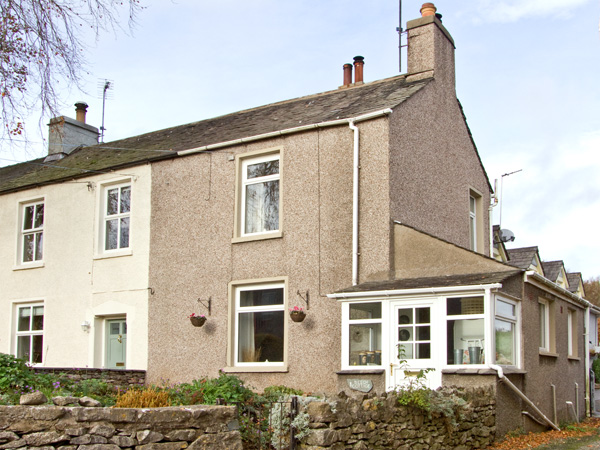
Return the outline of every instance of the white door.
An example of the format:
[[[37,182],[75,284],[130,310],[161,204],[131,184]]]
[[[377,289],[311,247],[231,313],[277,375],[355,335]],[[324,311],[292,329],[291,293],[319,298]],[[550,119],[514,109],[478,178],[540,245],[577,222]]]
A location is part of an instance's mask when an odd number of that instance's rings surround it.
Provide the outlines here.
[[[398,303],[391,304],[390,342],[389,367],[387,371],[387,389],[391,390],[416,380],[420,371],[430,369],[425,375],[423,382],[425,386],[435,389],[441,385],[440,345],[441,345],[440,326],[433,316],[432,302]]]
[[[109,320],[106,322],[107,326],[106,333],[107,337],[106,350],[106,368],[115,368],[126,369],[126,354],[127,332],[127,328],[126,319],[117,319],[115,320]]]

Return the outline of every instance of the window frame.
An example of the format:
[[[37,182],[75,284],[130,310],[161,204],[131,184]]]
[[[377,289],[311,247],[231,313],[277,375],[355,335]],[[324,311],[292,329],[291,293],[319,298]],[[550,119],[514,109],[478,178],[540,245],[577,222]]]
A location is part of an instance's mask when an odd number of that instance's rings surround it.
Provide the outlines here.
[[[469,190],[468,202],[469,220],[469,249],[475,252],[484,253],[485,249],[484,240],[483,217],[482,201],[483,195],[475,189],[471,188]]]
[[[579,341],[577,337],[578,335],[577,310],[568,308],[567,321],[567,354],[569,358],[579,358]]]
[[[388,358],[385,352],[386,345],[384,344],[387,333],[387,322],[389,319],[386,315],[385,311],[389,308],[389,304],[380,300],[371,300],[351,301],[346,301],[342,302],[342,342],[341,349],[342,353],[341,362],[342,370],[374,370],[381,369]],[[380,345],[381,349],[380,364],[368,364],[364,365],[360,364],[352,365],[350,359],[350,327],[353,325],[371,325],[369,324],[380,325]],[[350,310],[352,306],[358,304],[379,304],[381,309],[381,317],[377,318],[361,319],[350,319]]]
[[[39,302],[15,304],[14,333],[14,355],[19,357],[19,337],[27,336],[30,337],[28,358],[26,362],[32,366],[43,365],[45,356],[44,347],[44,332],[46,317],[45,305],[43,301],[37,301]],[[33,336],[42,336],[42,348],[40,360],[39,362],[32,362],[32,357],[34,341]],[[19,322],[20,312],[24,309],[30,309],[30,321],[28,330],[19,331]],[[42,307],[42,326],[41,330],[36,330],[32,329],[33,313],[33,308]]]
[[[99,190],[99,224],[97,250],[97,254],[102,257],[119,256],[132,254],[133,206],[133,183],[131,179],[126,179],[102,184]],[[125,212],[119,212],[115,214],[108,214],[108,196],[110,190],[118,189],[118,203],[120,208],[120,201],[122,193],[122,189],[128,187],[130,191],[129,207],[129,211]],[[113,249],[106,249],[106,231],[108,222],[112,220],[117,220],[118,225],[117,232],[117,247]],[[121,221],[126,218],[129,218],[129,224],[128,245],[121,247]]]
[[[46,202],[44,197],[24,201],[19,203],[18,239],[17,246],[17,267],[26,268],[40,267],[44,265],[46,212]],[[34,259],[25,262],[24,258],[26,253],[25,248],[25,240],[27,236],[34,236]],[[33,206],[32,224],[32,228],[25,230],[26,209]],[[40,205],[43,209],[41,226],[35,227],[35,213]],[[35,242],[40,235],[41,243],[41,255],[37,259],[38,247]]]
[[[282,237],[283,222],[282,218],[283,169],[282,165],[283,157],[283,150],[279,147],[245,153],[236,155],[236,166],[235,211],[235,222],[233,243],[265,239],[269,239]],[[278,228],[274,230],[261,231],[249,233],[245,232],[246,224],[246,186],[267,182],[277,180],[279,197],[278,208]],[[253,181],[248,181],[246,168],[250,165],[273,160],[279,160],[278,174],[259,177]]]
[[[520,351],[520,302],[514,301],[501,296],[496,296],[494,300],[494,311],[493,326],[494,344],[493,349],[495,355],[497,354],[496,329],[495,324],[496,320],[500,320],[511,323],[513,326],[513,342],[514,364],[502,364],[497,361],[495,356],[494,356],[495,363],[499,365],[511,367],[520,367],[521,354]],[[508,315],[498,311],[498,302],[506,303],[514,307],[514,315]]]
[[[555,306],[553,301],[543,298],[538,298],[538,305],[544,305],[543,318],[543,327],[542,324],[542,307],[540,307],[539,314],[539,323],[540,343],[539,352],[548,356],[557,356],[556,351],[555,313]]]
[[[470,293],[466,295],[458,293],[455,295],[448,295],[444,297],[443,296],[444,318],[447,334],[450,326],[448,322],[451,322],[483,320],[482,330],[483,336],[480,343],[483,351],[483,360],[488,361],[488,347],[490,346],[485,344],[488,339],[488,327],[489,307],[486,300],[487,300],[485,293]],[[453,314],[448,314],[447,310],[448,306],[448,301],[452,299],[477,299],[482,298],[483,312],[479,313]],[[478,364],[456,364],[448,363],[448,356],[446,351],[446,359],[443,364],[449,368],[464,367],[478,367],[486,364],[483,361]],[[448,347],[449,343],[446,336],[446,348]],[[465,345],[467,348],[463,350],[468,350],[468,341]],[[477,340],[476,338],[469,340]]]
[[[287,295],[288,291],[287,282],[287,277],[281,278],[273,278],[258,280],[247,280],[231,282],[229,290],[230,304],[230,308],[229,321],[230,327],[228,351],[228,367],[226,371],[233,372],[276,372],[287,371],[288,345]],[[283,311],[283,360],[275,362],[238,362],[240,314],[252,312],[268,312],[271,311]],[[274,305],[256,306],[244,307],[240,306],[240,293],[244,291],[274,289],[281,288],[283,298],[281,304]]]

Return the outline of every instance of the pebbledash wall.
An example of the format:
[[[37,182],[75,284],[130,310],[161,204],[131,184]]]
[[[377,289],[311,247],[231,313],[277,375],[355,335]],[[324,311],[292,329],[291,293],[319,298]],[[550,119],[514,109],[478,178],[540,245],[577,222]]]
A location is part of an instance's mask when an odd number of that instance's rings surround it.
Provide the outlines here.
[[[103,450],[116,450],[126,448],[175,450],[186,447],[190,449],[243,449],[234,406],[195,406],[146,409],[37,406],[1,406],[0,411],[0,449],[27,448],[55,448],[80,445],[101,445]],[[448,448],[467,450],[487,447],[495,438],[495,394],[492,388],[480,388],[468,390],[445,389],[444,394],[455,394],[467,402],[456,410],[455,423],[439,414],[428,415],[417,409],[398,406],[396,396],[367,394],[359,397],[349,397],[342,393],[339,397],[328,399],[315,399],[300,408],[299,417],[304,419],[299,431],[308,431],[297,447],[306,450],[350,448],[360,450],[372,450],[392,448],[420,450],[437,450]]]

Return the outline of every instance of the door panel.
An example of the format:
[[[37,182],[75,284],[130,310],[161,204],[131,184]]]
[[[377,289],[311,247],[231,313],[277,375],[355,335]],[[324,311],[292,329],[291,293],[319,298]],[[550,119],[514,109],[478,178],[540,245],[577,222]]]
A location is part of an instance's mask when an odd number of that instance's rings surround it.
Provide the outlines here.
[[[117,368],[126,369],[127,324],[125,319],[117,319],[115,320],[107,320],[106,325],[107,344],[106,347],[106,368]]]

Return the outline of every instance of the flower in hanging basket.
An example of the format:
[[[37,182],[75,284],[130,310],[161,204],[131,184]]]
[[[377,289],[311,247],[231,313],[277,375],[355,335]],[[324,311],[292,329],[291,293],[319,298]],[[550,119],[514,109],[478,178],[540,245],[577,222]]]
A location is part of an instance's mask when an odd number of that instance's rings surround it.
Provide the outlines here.
[[[193,326],[198,327],[200,327],[204,325],[206,321],[207,320],[205,315],[197,315],[193,312],[189,317],[191,322]]]
[[[304,312],[302,308],[296,306],[292,308],[290,308],[290,315],[291,319],[295,322],[301,322],[305,319],[306,315],[305,310]]]

